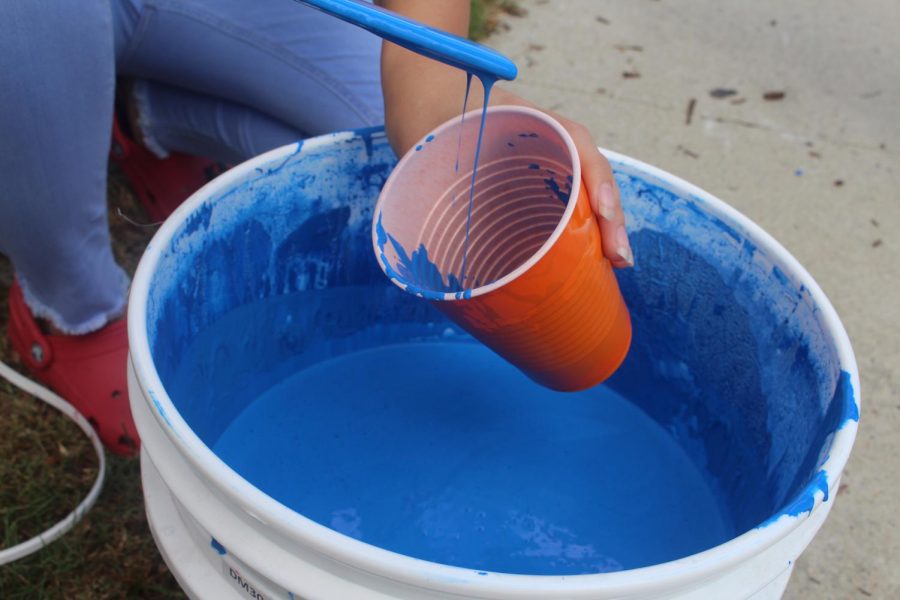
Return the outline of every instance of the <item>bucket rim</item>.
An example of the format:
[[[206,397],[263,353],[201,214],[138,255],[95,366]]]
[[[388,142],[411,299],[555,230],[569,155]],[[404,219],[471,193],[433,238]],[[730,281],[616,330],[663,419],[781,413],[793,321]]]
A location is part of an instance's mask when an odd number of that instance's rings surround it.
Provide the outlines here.
[[[849,457],[857,431],[860,390],[858,368],[848,335],[829,299],[805,268],[777,241],[746,216],[704,190],[668,172],[617,152],[599,148],[617,172],[635,175],[698,203],[704,210],[749,237],[785,271],[806,286],[819,311],[820,321],[835,349],[840,368],[849,375],[849,394],[844,396],[843,421],[834,434],[828,456],[820,468],[826,479],[828,494],[813,480],[764,523],[715,547],[672,561],[618,572],[578,575],[525,575],[487,572],[436,563],[400,554],[345,536],[292,510],[256,488],[227,465],[187,425],[167,393],[152,359],[146,322],[149,293],[155,272],[171,240],[193,212],[239,183],[255,176],[266,177],[266,167],[284,166],[312,152],[351,141],[359,137],[384,136],[383,128],[376,127],[325,135],[277,148],[244,162],[203,186],[188,198],[156,232],[139,263],[131,288],[127,319],[130,359],[143,398],[131,398],[131,402],[145,402],[162,430],[183,456],[232,502],[250,514],[332,560],[351,565],[367,572],[418,587],[456,593],[477,592],[488,597],[536,597],[550,593],[586,597],[599,591],[613,594],[670,589],[709,577],[766,550],[797,528],[830,497],[834,498],[839,477]],[[796,499],[812,498],[811,508],[795,513],[786,512]]]

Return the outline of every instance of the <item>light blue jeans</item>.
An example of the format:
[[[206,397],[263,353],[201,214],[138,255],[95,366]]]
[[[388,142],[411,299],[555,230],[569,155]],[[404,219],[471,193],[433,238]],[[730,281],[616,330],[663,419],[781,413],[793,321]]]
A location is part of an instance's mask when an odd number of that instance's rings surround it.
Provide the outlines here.
[[[113,259],[106,213],[106,177],[117,74],[135,78],[141,126],[148,147],[160,156],[174,150],[235,163],[267,150],[312,135],[384,122],[379,69],[380,38],[290,0],[1,0],[0,11],[0,252],[11,258],[30,309],[73,335],[96,330],[123,313],[129,279]]]

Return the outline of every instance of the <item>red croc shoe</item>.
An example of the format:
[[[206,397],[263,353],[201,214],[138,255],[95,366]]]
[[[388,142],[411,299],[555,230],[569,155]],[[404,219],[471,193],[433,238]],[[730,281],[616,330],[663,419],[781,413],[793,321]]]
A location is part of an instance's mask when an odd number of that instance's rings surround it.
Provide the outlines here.
[[[139,440],[129,407],[126,376],[127,342],[126,320],[122,318],[107,325],[97,332],[78,336],[44,334],[36,322],[25,302],[20,286],[14,282],[9,295],[9,335],[12,346],[19,355],[22,362],[36,378],[70,403],[90,421],[108,450],[121,455],[135,455],[139,448]]]
[[[113,132],[110,158],[118,164],[139,200],[153,221],[163,221],[192,193],[226,170],[225,166],[212,160],[174,152],[164,159],[160,159],[138,143],[127,136],[116,118],[113,124]]]

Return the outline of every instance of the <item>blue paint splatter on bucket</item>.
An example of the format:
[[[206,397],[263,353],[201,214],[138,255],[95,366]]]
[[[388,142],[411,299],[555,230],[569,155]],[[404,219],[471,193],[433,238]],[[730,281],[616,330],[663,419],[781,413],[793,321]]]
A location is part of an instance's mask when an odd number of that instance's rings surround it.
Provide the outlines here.
[[[563,204],[567,204],[571,195],[571,184],[567,182],[565,188],[561,188],[554,175],[544,180],[548,190],[560,200]]]
[[[213,537],[210,541],[210,546],[220,555],[226,555],[227,551],[224,546],[220,543]]]

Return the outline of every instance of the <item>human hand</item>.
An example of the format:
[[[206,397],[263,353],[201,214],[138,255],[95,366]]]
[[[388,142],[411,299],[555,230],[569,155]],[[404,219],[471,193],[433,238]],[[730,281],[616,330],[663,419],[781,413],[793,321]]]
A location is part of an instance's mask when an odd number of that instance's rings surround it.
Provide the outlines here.
[[[609,162],[599,150],[589,130],[581,124],[555,113],[541,109],[529,102],[505,90],[497,89],[491,97],[491,104],[523,105],[541,110],[555,119],[570,133],[579,155],[582,177],[593,211],[597,217],[600,228],[604,256],[610,260],[613,266],[621,268],[633,266],[634,262],[625,224],[625,216],[621,205],[620,196]]]

